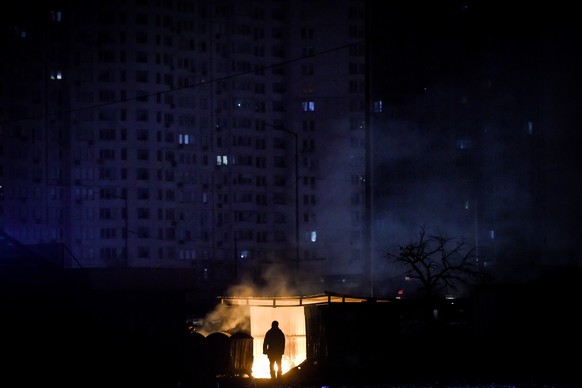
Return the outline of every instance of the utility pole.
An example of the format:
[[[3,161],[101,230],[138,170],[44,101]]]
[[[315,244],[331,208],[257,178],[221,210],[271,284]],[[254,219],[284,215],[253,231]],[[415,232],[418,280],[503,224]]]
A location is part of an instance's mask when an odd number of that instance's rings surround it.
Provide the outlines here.
[[[125,268],[129,268],[129,262],[128,241],[129,230],[128,225],[128,196],[127,191],[123,197],[125,204],[125,210],[124,214],[125,220],[125,231],[124,235],[125,243]]]
[[[372,118],[371,111],[373,102],[371,95],[371,51],[371,6],[372,0],[365,1],[365,24],[366,28],[365,41],[365,142],[366,146],[365,157],[364,191],[365,193],[365,243],[364,250],[367,261],[367,267],[369,278],[369,287],[370,297],[374,297],[374,272],[373,241],[372,215],[373,207],[373,195],[372,191],[373,185],[373,147]]]

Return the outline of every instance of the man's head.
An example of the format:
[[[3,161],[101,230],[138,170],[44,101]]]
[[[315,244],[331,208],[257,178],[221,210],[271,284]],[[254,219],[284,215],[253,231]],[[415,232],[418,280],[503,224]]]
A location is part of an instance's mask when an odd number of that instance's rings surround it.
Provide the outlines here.
[[[279,322],[276,320],[275,319],[272,323],[272,328],[277,328],[279,326]]]

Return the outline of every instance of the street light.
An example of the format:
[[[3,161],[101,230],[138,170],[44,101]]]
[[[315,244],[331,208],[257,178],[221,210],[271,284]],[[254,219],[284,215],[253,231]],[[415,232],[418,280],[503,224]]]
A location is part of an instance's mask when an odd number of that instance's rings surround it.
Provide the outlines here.
[[[274,125],[263,122],[264,125],[271,127],[276,130],[279,130],[287,133],[293,135],[295,143],[295,232],[296,268],[298,269],[300,265],[300,261],[299,232],[299,184],[298,161],[298,134],[285,128],[281,125]]]

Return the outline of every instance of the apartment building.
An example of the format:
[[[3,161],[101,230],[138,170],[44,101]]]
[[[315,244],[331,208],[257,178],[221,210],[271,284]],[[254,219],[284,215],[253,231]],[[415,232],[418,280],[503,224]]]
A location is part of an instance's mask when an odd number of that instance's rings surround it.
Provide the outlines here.
[[[365,92],[365,10],[363,1],[277,1],[129,0],[121,1],[49,1],[29,7],[3,20],[0,107],[0,228],[24,244],[62,243],[68,253],[63,265],[72,268],[193,268],[201,278],[224,280],[246,276],[267,277],[272,268],[283,274],[301,271],[297,278],[318,281],[329,275],[361,275],[366,268],[365,186],[366,163]]]

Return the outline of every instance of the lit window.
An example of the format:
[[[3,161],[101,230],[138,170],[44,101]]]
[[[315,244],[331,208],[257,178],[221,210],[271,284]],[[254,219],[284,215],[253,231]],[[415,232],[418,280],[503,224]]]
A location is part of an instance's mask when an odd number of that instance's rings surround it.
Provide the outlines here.
[[[314,111],[315,109],[315,102],[313,101],[306,101],[302,102],[302,107],[303,111],[307,112],[308,111]]]
[[[50,79],[53,80],[62,80],[62,72],[59,70],[55,70],[57,71],[51,71],[50,75]]]
[[[190,144],[189,139],[189,135],[187,134],[179,134],[178,139],[179,144]]]
[[[378,113],[382,112],[383,108],[383,105],[381,100],[377,101],[374,101],[374,105],[373,106],[374,112]]]
[[[317,240],[317,232],[315,231],[311,231],[311,241],[314,242]]]

